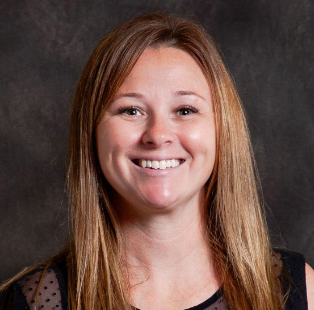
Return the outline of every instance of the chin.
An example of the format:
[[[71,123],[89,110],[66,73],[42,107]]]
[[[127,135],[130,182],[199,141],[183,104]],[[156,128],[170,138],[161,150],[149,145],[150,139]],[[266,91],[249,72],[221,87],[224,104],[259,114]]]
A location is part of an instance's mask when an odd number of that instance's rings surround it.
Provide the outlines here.
[[[143,205],[146,209],[150,207],[153,212],[153,210],[162,212],[163,211],[170,211],[176,207],[176,206],[181,204],[179,197],[172,195],[162,195],[154,194],[156,195],[151,195],[147,197],[141,199]]]
[[[145,206],[151,208],[152,212],[153,210],[162,212],[163,211],[171,211],[174,207],[176,205],[175,203],[171,201],[160,200],[158,201],[150,201],[145,202]]]

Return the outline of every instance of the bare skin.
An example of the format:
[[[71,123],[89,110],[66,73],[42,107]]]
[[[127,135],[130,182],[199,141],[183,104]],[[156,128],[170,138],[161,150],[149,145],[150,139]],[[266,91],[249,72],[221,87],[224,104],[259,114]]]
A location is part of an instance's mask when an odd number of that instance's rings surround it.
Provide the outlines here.
[[[308,306],[308,310],[314,310],[314,271],[307,263],[306,265],[306,280],[307,292]]]
[[[147,223],[129,220],[122,225],[127,246],[126,253],[127,270],[131,287],[131,300],[133,305],[140,309],[164,310],[171,309],[185,309],[199,304],[207,299],[217,291],[221,283],[214,267],[211,252],[204,233],[201,213],[187,212],[179,217],[175,216],[166,217],[162,216],[152,219]]]

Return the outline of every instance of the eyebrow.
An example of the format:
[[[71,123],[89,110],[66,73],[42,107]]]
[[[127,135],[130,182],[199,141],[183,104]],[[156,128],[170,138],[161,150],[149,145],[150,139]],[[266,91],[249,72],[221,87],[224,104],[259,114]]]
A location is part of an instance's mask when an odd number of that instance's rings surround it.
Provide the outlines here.
[[[121,93],[115,96],[114,100],[116,100],[125,97],[132,98],[136,98],[140,99],[144,97],[142,94],[133,92],[129,92],[131,93]],[[204,100],[205,100],[205,98],[196,92],[192,91],[182,91],[184,90],[175,92],[175,95],[182,96],[188,96],[193,95],[191,96],[196,96]]]
[[[196,92],[192,91],[178,91],[174,94],[181,96],[185,96],[190,95],[196,96],[204,100],[205,100],[205,98]]]
[[[128,93],[122,93],[115,96],[114,99],[115,100],[119,99],[123,97],[134,98],[143,98],[144,96],[138,93],[132,92]]]

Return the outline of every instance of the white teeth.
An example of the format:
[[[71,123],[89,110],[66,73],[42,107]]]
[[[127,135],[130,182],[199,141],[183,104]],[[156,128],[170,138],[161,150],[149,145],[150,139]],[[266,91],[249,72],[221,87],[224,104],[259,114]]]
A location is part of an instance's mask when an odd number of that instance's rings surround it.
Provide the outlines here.
[[[158,160],[152,160],[154,161],[142,159],[140,160],[139,161],[139,165],[144,168],[160,169],[163,170],[167,168],[176,167],[180,165],[180,161],[176,159],[166,160],[156,161]]]
[[[167,161],[163,160],[159,162],[159,169],[166,169],[166,162]]]
[[[155,169],[159,169],[159,162],[155,160],[153,160],[152,163],[152,168]]]

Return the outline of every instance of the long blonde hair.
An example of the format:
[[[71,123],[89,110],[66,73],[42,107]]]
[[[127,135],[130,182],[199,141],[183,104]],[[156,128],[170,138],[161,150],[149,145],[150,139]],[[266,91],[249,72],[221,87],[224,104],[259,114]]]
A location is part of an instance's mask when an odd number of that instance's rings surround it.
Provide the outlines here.
[[[103,39],[93,52],[84,69],[77,87],[74,99],[70,128],[68,181],[70,202],[72,213],[71,242],[66,254],[68,274],[68,291],[69,305],[73,309],[83,310],[110,309],[131,309],[128,300],[128,284],[123,280],[121,256],[122,246],[121,234],[114,210],[110,202],[110,186],[101,172],[96,150],[95,130],[104,111],[144,50],[149,47],[165,46],[178,48],[188,53],[199,65],[208,81],[212,94],[216,121],[217,143],[217,154],[214,170],[206,185],[206,220],[208,224],[209,244],[214,253],[215,263],[223,280],[222,287],[225,301],[230,309],[278,310],[282,308],[278,279],[273,272],[271,258],[272,251],[266,226],[264,213],[259,199],[252,152],[247,126],[239,98],[213,41],[200,26],[182,19],[158,14],[147,14],[136,18],[122,25]]]

